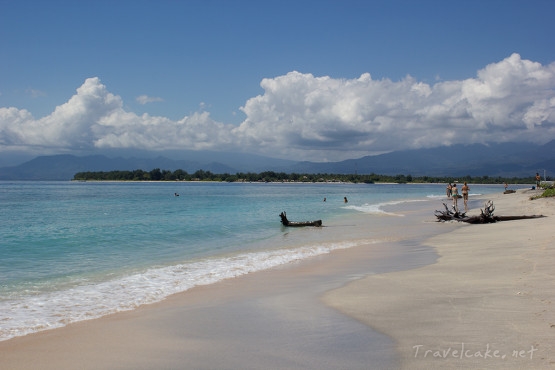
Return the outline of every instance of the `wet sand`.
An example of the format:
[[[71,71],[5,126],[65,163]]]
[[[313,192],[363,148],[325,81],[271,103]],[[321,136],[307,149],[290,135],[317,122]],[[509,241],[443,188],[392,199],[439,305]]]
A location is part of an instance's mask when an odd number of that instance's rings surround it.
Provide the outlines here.
[[[545,336],[555,332],[553,315],[549,310],[553,293],[552,274],[545,269],[553,265],[553,243],[552,218],[506,222],[494,225],[465,225],[434,222],[433,212],[441,201],[410,203],[391,207],[390,211],[404,213],[405,217],[365,215],[340,222],[318,230],[301,232],[329,233],[329,239],[362,239],[370,241],[365,245],[228,280],[175,295],[162,302],[142,307],[136,310],[0,342],[0,369],[278,369],[347,369],[444,368],[449,365],[489,368],[492,362],[438,359],[420,352],[415,357],[414,346],[423,351],[464,343],[474,350],[488,344],[506,350],[502,344],[526,351],[537,347],[532,360],[504,361],[504,365],[548,364],[553,352]],[[528,202],[514,206],[518,214],[534,212],[539,204],[553,210],[553,199],[534,203],[526,209]],[[527,195],[517,193],[514,198],[499,199],[511,205]],[[505,212],[494,199],[499,215],[512,214],[512,210]]]

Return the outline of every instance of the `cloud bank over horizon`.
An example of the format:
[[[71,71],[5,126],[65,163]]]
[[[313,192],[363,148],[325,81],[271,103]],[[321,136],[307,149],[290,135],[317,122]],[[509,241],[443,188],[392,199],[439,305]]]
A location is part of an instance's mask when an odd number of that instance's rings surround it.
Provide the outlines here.
[[[521,58],[519,54],[513,54],[502,61],[490,64],[478,71],[476,77],[464,80],[440,81],[430,85],[408,76],[398,82],[387,79],[374,80],[368,72],[355,79],[339,79],[294,71],[274,78],[264,78],[261,83],[264,93],[247,100],[241,109],[247,118],[238,125],[214,121],[209,112],[202,110],[177,120],[127,111],[121,97],[110,93],[97,77],[87,78],[70,99],[45,117],[35,118],[29,110],[12,107],[0,107],[0,153],[27,152],[36,155],[75,152],[100,152],[104,149],[193,150],[239,151],[276,157],[315,161],[336,161],[383,152],[434,147],[443,145],[497,142],[526,141],[542,144],[555,138],[555,62],[545,65]],[[161,98],[142,95],[136,99],[142,104],[161,101]]]

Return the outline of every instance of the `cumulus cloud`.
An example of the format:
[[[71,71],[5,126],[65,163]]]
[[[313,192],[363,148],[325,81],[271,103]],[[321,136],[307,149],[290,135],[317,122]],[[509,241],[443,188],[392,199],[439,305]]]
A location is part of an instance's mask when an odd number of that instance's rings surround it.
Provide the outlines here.
[[[306,158],[310,152],[310,159],[333,160],[362,156],[370,153],[464,143],[512,141],[524,140],[542,142],[555,138],[555,63],[546,66],[521,58],[517,53],[500,62],[488,65],[477,73],[476,78],[459,81],[444,81],[431,85],[417,81],[409,76],[400,81],[374,80],[366,73],[356,79],[335,79],[294,72],[271,79],[264,79],[261,84],[265,94],[249,99],[242,109],[248,118],[234,132],[246,145],[266,148],[268,152],[289,153]]]
[[[139,104],[144,105],[148,103],[158,102],[162,102],[163,100],[162,98],[158,97],[152,97],[145,95],[141,95],[136,98],[136,100]]]
[[[208,112],[196,113],[176,121],[163,117],[151,116],[147,114],[139,115],[124,110],[122,99],[108,92],[106,87],[97,77],[87,79],[74,96],[66,103],[57,107],[53,113],[41,119],[35,119],[28,110],[13,108],[0,108],[0,149],[4,149],[28,147],[29,149],[44,148],[56,148],[66,150],[105,148],[137,148],[154,150],[171,149],[210,149],[216,146],[223,147],[229,140],[225,133],[231,131],[230,127],[212,120]]]
[[[178,120],[126,111],[121,98],[110,93],[98,78],[88,78],[69,101],[57,107],[52,114],[36,120],[26,109],[0,108],[0,150],[15,148],[56,148],[65,150],[107,148],[240,150],[280,157],[321,161],[354,158],[378,152],[464,143],[520,141],[546,142],[555,138],[555,62],[545,66],[514,54],[501,61],[489,65],[477,72],[476,78],[452,81],[439,81],[431,85],[408,76],[400,81],[386,79],[374,80],[368,72],[355,79],[340,79],[297,72],[262,80],[263,94],[249,99],[241,109],[247,117],[239,126],[214,121],[204,109]],[[137,100],[144,103],[160,99],[143,96]]]
[[[77,89],[77,94],[64,104],[57,107],[53,113],[40,119],[35,119],[29,111],[12,108],[0,108],[0,145],[5,146],[17,146],[67,148],[77,148],[90,146],[94,138],[92,129],[98,120],[121,108],[122,102],[120,98],[108,92],[105,86],[101,84],[98,78],[91,78],[86,80],[82,86]]]

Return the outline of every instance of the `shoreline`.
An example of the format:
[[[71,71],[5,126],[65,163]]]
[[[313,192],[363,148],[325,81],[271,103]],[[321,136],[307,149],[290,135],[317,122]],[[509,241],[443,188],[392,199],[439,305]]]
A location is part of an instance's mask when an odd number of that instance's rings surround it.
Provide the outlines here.
[[[393,217],[386,215],[367,215],[365,224],[346,223],[329,228],[347,241],[359,236],[363,227],[381,230],[376,243],[333,252],[329,254],[222,281],[215,284],[195,288],[174,295],[161,302],[140,307],[134,310],[0,342],[0,369],[50,368],[54,369],[91,368],[149,369],[156,368],[305,368],[323,369],[348,368],[367,368],[371,362],[376,369],[417,368],[404,351],[403,343],[413,340],[404,328],[401,335],[389,326],[381,326],[364,315],[368,309],[378,307],[394,290],[386,276],[416,276],[411,284],[426,276],[422,271],[442,264],[442,260],[453,251],[443,251],[443,245],[450,242],[452,235],[476,226],[434,222],[433,208],[438,200],[388,206],[387,210],[402,210],[406,217]],[[406,306],[399,305],[392,309],[403,319],[413,317],[412,301],[405,299]],[[414,344],[424,351],[443,343],[420,340]],[[433,338],[444,330],[440,325],[430,329]],[[368,280],[377,282],[375,293],[366,285]],[[424,369],[430,361],[428,357],[417,359]],[[496,203],[498,215],[509,215]],[[471,205],[483,202],[471,196]],[[446,362],[436,362],[431,365],[445,367]],[[538,220],[502,222],[509,224]],[[423,300],[422,307],[431,307]]]
[[[415,247],[424,237],[444,228],[434,222],[426,223],[426,235],[422,235],[421,218],[412,214],[431,213],[420,202],[388,206],[406,211],[407,217],[361,214],[354,218],[341,219],[317,233],[325,232],[337,240],[370,240],[368,244],[347,249],[335,250],[331,253],[226,280],[173,295],[158,303],[142,306],[133,311],[124,312],[0,342],[0,369],[18,369],[127,368],[131,369],[172,368],[298,368],[333,369],[347,366],[352,369],[365,368],[372,362],[379,369],[396,368],[398,361],[391,339],[365,325],[322,304],[320,297],[325,292],[367,275],[416,267],[432,263],[438,257],[430,247]],[[430,205],[433,201],[422,202]]]
[[[555,346],[552,341],[555,330],[555,313],[553,309],[555,295],[553,265],[555,261],[555,234],[553,227],[555,198],[529,200],[530,196],[539,192],[530,190],[521,190],[514,194],[497,194],[479,197],[483,200],[492,199],[496,208],[495,214],[504,216],[542,214],[548,217],[537,219],[508,221],[482,225],[465,225],[452,231],[431,237],[425,243],[440,254],[436,263],[412,270],[369,276],[328,292],[322,297],[325,303],[389,336],[395,340],[401,369],[440,369],[481,368],[493,369],[555,368]],[[478,214],[477,209],[468,214]]]

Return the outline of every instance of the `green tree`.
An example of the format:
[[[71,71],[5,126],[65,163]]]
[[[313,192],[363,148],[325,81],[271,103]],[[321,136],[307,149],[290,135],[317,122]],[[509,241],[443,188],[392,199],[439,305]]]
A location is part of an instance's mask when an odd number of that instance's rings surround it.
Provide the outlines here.
[[[163,178],[161,170],[159,168],[155,168],[149,172],[151,182],[152,181],[159,181]]]

